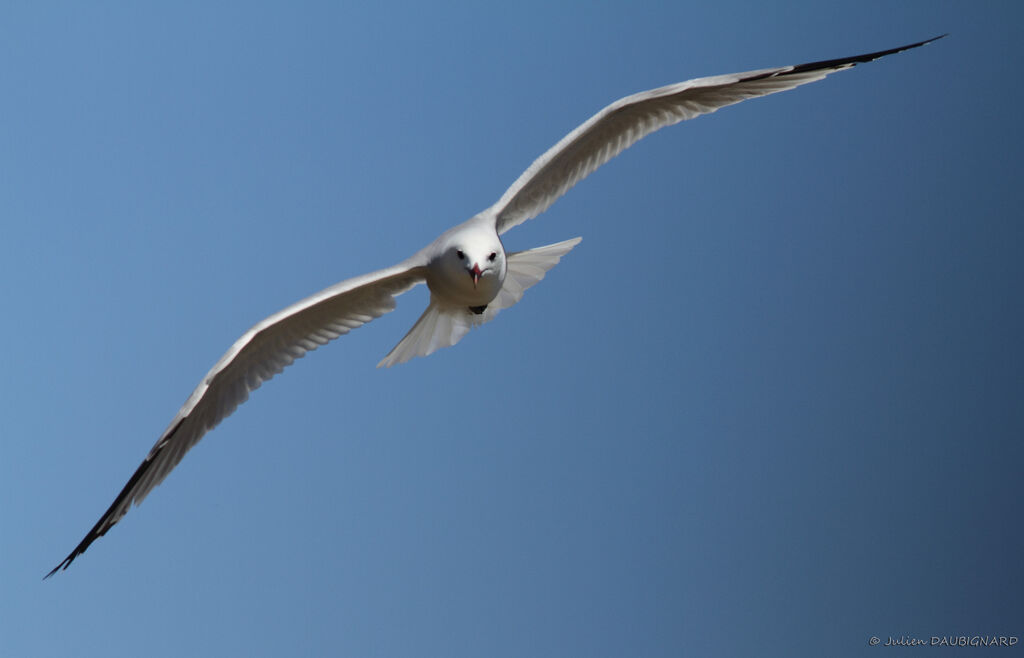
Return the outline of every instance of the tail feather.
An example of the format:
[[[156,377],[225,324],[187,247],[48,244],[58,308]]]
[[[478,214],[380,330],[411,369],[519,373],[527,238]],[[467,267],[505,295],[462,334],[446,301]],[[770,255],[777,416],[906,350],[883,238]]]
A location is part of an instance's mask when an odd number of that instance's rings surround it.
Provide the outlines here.
[[[470,312],[467,308],[442,306],[432,299],[427,308],[410,330],[396,346],[378,363],[378,367],[388,367],[405,362],[417,356],[425,356],[441,348],[454,345],[468,332],[472,325]]]

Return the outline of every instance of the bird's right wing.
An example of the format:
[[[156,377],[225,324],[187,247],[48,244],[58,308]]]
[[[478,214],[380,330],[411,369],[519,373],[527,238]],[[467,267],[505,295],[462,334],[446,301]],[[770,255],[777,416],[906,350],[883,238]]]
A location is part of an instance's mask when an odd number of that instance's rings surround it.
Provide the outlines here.
[[[47,577],[64,568],[123,517],[133,503],[137,505],[156,487],[181,460],[189,449],[248,398],[250,393],[306,353],[394,309],[396,296],[424,281],[425,259],[418,255],[398,265],[340,282],[267,318],[254,326],[237,340],[201,381],[109,508],[79,544]]]
[[[660,129],[748,99],[780,92],[822,79],[832,73],[886,56],[921,46],[942,37],[887,50],[844,58],[695,79],[627,96],[610,104],[568,134],[531,164],[487,212],[494,219],[496,231],[501,235],[513,227],[540,214],[574,185],[640,139]]]

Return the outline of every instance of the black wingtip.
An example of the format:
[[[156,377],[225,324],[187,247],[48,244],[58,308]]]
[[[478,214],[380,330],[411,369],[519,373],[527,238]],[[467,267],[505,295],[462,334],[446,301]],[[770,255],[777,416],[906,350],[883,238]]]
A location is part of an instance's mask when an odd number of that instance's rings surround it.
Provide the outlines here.
[[[112,523],[107,523],[113,510],[121,499],[125,492],[123,492],[107,512],[93,527],[67,557],[63,560],[46,575],[43,580],[48,579],[60,570],[66,570],[77,557],[86,551],[91,544],[97,539],[105,534],[117,522],[116,520]]]
[[[104,533],[96,533],[95,527],[70,554],[48,573],[44,576],[43,580],[48,579],[60,570],[66,570],[75,559],[84,552],[93,541]]]
[[[46,580],[58,571],[67,569],[76,558],[87,550],[94,541],[103,536],[126,514],[130,504],[125,501],[133,496],[132,490],[134,486],[148,471],[154,463],[154,459],[164,448],[169,442],[161,440],[154,449],[142,462],[122,489],[114,501],[98,521],[69,555],[42,579]],[[164,438],[169,438],[177,431],[183,421],[179,418],[176,423],[165,432]]]
[[[850,57],[819,61],[798,65],[787,71],[785,75],[817,70],[845,66],[853,66],[857,64],[870,62],[886,56],[902,52],[923,46],[948,36],[948,32],[941,35],[922,41],[886,50]]]
[[[70,556],[64,560],[60,563],[43,577],[44,581],[48,579],[54,575],[58,571],[62,569],[66,569],[70,564],[72,560],[73,562],[73,557]]]

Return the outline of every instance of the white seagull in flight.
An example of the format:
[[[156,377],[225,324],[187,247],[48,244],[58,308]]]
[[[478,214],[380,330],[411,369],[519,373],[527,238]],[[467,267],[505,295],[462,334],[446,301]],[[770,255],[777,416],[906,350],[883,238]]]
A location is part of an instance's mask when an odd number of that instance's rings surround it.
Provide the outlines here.
[[[499,311],[512,306],[580,241],[581,237],[525,251],[507,253],[499,237],[511,228],[542,213],[567,190],[635,142],[660,129],[745,100],[795,88],[862,63],[927,44],[942,36],[888,50],[832,60],[694,79],[627,96],[608,105],[563,138],[531,164],[493,206],[441,234],[435,241],[397,265],[342,281],[259,322],[239,338],[203,378],[103,516],[76,547],[47,577],[66,567],[159,485],[198,441],[247,399],[250,393],[303,355],[394,309],[396,297],[420,283],[427,283],[431,300],[419,320],[377,366],[391,366],[457,343],[471,328],[491,321]]]

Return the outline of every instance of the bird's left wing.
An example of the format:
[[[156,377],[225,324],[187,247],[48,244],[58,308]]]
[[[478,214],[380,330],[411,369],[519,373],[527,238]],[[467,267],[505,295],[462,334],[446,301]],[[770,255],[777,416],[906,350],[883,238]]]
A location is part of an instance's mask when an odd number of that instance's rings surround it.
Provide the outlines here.
[[[46,576],[66,568],[98,538],[103,535],[125,515],[132,504],[138,505],[168,474],[181,460],[189,449],[248,398],[250,393],[306,353],[394,309],[396,296],[424,281],[425,258],[417,255],[399,265],[343,281],[303,300],[261,321],[239,338],[201,381],[109,508],[73,551]]]
[[[787,90],[822,79],[832,73],[886,56],[921,46],[942,37],[936,38],[888,50],[838,59],[695,79],[627,96],[607,106],[567,135],[535,161],[530,166],[486,213],[493,217],[499,234],[541,213],[578,182],[643,137],[662,128],[748,99]]]

